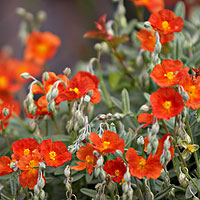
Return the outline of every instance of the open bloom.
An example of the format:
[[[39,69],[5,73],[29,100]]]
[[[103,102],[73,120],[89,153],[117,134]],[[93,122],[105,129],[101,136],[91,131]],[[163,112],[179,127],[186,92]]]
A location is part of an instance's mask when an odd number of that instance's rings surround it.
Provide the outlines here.
[[[183,110],[184,106],[184,104],[181,96],[175,89],[171,88],[159,88],[156,92],[152,93],[150,97],[150,102],[152,106],[152,111],[155,116],[160,119],[163,119],[168,120],[172,117],[177,116]]]
[[[188,67],[182,68],[183,67],[183,63],[180,61],[178,60],[166,59],[164,60],[163,60],[161,64],[157,64],[153,69],[150,75],[151,78],[155,81],[158,86],[163,87],[167,87],[175,85],[179,83],[180,81],[181,80],[187,76],[189,69]]]
[[[100,92],[98,89],[99,81],[96,75],[92,75],[91,73],[84,71],[80,71],[76,73],[76,74],[69,82],[68,88],[65,91],[61,92],[60,97],[57,98],[61,99],[70,100],[79,99],[84,96],[90,91],[94,92],[93,93],[91,97],[90,101],[95,104],[99,103],[101,99]]]
[[[26,41],[25,58],[27,60],[32,60],[41,65],[43,65],[46,61],[47,60],[52,58],[56,52],[58,47],[59,47],[61,42],[60,41],[59,37],[49,32],[42,32],[36,31],[29,34]]]
[[[107,130],[102,134],[102,138],[96,133],[90,133],[89,138],[89,140],[93,143],[93,147],[98,151],[102,153],[115,153],[116,150],[120,150],[123,154],[125,146],[125,144],[124,139],[120,139],[118,134],[113,132],[109,130]]]
[[[150,113],[140,113],[138,116],[137,122],[138,121],[140,123],[145,123],[143,126],[143,128],[147,127],[148,125],[153,124],[154,120],[155,117],[154,117],[153,113],[149,114]]]
[[[180,32],[182,29],[184,25],[183,19],[180,16],[176,17],[173,11],[165,9],[163,9],[156,13],[152,13],[148,21],[150,22],[152,27],[159,32],[160,32],[166,35],[169,34],[173,34],[175,32]]]
[[[188,76],[180,82],[180,85],[182,85],[184,89],[187,93],[189,97],[189,100],[185,102],[185,104],[187,107],[192,109],[195,110],[199,108],[200,108],[200,78],[198,75],[197,78]]]
[[[42,157],[38,150],[34,150],[29,154],[24,155],[18,162],[17,165],[18,168],[22,170],[21,174],[19,176],[19,181],[23,188],[25,188],[28,186],[29,189],[34,189],[34,187],[37,183],[38,178],[38,174],[39,162],[43,161],[42,160]]]
[[[13,143],[11,148],[14,154],[16,159],[18,160],[22,158],[25,155],[31,154],[34,150],[39,148],[39,144],[36,140],[31,138],[26,138],[28,139],[22,139],[17,141]]]
[[[98,20],[100,21],[96,22],[95,23],[97,30],[91,30],[84,34],[84,37],[87,38],[93,38],[102,40],[107,41],[108,41],[108,44],[110,44],[114,47],[118,46],[120,44],[125,42],[129,40],[128,36],[126,35],[120,36],[122,37],[117,37],[112,35],[107,32],[106,25],[106,16],[105,14]]]
[[[66,146],[63,142],[59,141],[54,141],[53,143],[51,139],[47,139],[49,140],[43,140],[40,146],[40,150],[41,154],[43,157],[45,161],[48,166],[57,167],[61,166],[62,165],[68,161],[71,160],[72,156],[70,152],[68,150]]]
[[[146,159],[138,155],[134,148],[129,148],[127,152],[126,153],[126,160],[128,161],[128,165],[130,172],[131,175],[140,179],[144,178],[142,177],[147,177],[147,179],[153,178],[151,179],[157,179],[161,174],[162,166],[160,163],[160,159],[157,157],[152,157],[151,155]]]
[[[153,12],[157,12],[164,8],[164,0],[132,0],[135,6],[145,6],[149,11],[153,13]]]
[[[127,167],[125,165],[123,160],[121,160],[123,159],[118,157],[114,160],[108,160],[105,164],[103,168],[106,173],[110,175],[112,180],[118,183],[123,180],[124,174],[126,173],[127,169]]]
[[[7,156],[3,156],[1,157],[0,158],[0,176],[8,175],[9,174],[13,172],[13,170],[14,169],[10,168],[10,163],[12,162],[10,158]]]
[[[70,168],[78,171],[84,170],[82,169],[87,169],[88,173],[91,175],[93,171],[93,167],[95,166],[97,161],[97,157],[93,154],[94,149],[95,150],[90,143],[86,143],[88,144],[85,146],[81,146],[79,150],[77,151],[76,155],[79,160],[84,161],[82,162],[75,162],[79,165],[75,166],[73,166]]]

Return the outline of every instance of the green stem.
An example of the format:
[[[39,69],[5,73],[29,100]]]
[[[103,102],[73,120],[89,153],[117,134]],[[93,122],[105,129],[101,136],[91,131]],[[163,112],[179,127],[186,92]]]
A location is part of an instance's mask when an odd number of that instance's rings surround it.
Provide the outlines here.
[[[46,136],[48,136],[48,119],[46,119],[45,122],[45,124]]]
[[[98,56],[97,63],[97,67],[99,75],[101,85],[104,97],[108,108],[111,109],[112,109],[112,103],[110,97],[110,96],[107,90],[103,79],[103,75],[100,63],[100,56]]]
[[[136,178],[134,176],[134,178],[137,188],[140,199],[140,200],[144,200],[144,198],[140,187],[138,183]]]
[[[53,114],[51,117],[51,118],[54,124],[57,131],[57,134],[61,134],[61,130],[60,129],[54,116]]]
[[[179,171],[178,173],[176,162],[174,158],[172,158],[173,167],[175,172],[177,176],[178,179],[179,176]]]
[[[163,119],[160,119],[164,129],[167,134],[169,133],[166,125]]]
[[[199,179],[200,177],[200,168],[198,158],[197,152],[195,150],[194,155],[194,156],[197,168],[197,175]],[[191,139],[192,144],[194,144],[194,141],[191,129],[188,121],[186,117],[185,122],[187,127],[188,133]]]
[[[6,130],[4,128],[3,121],[1,121],[2,134],[4,138],[10,152],[11,153],[12,153],[11,148],[11,147],[10,143],[6,134]]]

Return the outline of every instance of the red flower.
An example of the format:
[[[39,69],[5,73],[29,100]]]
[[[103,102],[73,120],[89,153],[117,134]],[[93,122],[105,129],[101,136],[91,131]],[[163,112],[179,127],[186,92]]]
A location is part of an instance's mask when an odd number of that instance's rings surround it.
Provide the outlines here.
[[[73,166],[70,168],[78,171],[84,170],[82,169],[87,169],[88,173],[91,175],[93,171],[93,167],[95,166],[97,161],[97,157],[93,154],[94,149],[95,150],[90,143],[86,143],[88,144],[85,146],[81,146],[77,153],[76,154],[77,158],[82,161],[85,161],[83,162],[75,162],[79,165],[75,166]]]
[[[189,100],[185,102],[185,104],[187,107],[192,109],[195,110],[199,108],[200,108],[200,78],[198,75],[196,79],[194,76],[194,78],[189,76],[189,75],[179,83],[181,84],[179,85],[182,85],[184,89],[187,93],[189,97]]]
[[[132,0],[134,4],[134,5],[139,6],[144,6],[151,12],[157,12],[164,8],[164,0]]]
[[[24,155],[26,155],[31,154],[34,150],[39,148],[39,144],[36,140],[31,138],[26,138],[28,139],[22,139],[17,141],[12,144],[12,148],[11,148],[17,160],[21,159]]]
[[[41,65],[43,65],[46,61],[47,60],[52,58],[56,52],[58,47],[59,47],[61,42],[58,36],[55,35],[49,32],[44,32],[34,31],[36,32],[32,32],[27,38],[26,43],[25,55],[25,59],[29,60],[33,61],[32,60]]]
[[[162,166],[160,163],[160,159],[157,157],[152,157],[151,155],[146,159],[142,157],[137,155],[137,153],[133,148],[129,148],[127,152],[126,153],[126,160],[128,161],[128,165],[130,172],[131,175],[140,179],[144,178],[142,177],[147,177],[147,179],[152,178],[152,179],[156,179],[160,176],[162,168]]]
[[[171,136],[171,133],[169,133],[164,135],[163,136],[161,139],[158,139],[159,144],[156,152],[154,156],[155,157],[156,155],[159,159],[161,155],[162,155],[164,146],[164,143],[168,136]],[[171,144],[170,147],[168,150],[170,151],[171,155],[171,159],[172,159],[175,152],[174,148]],[[144,151],[147,152],[147,146],[149,143],[148,137],[149,136],[145,137],[144,141],[145,143],[145,147]],[[171,143],[173,142],[171,141],[170,141]]]
[[[62,165],[68,161],[71,160],[72,156],[70,152],[68,150],[66,146],[63,142],[57,141],[52,142],[52,140],[50,139],[46,140],[43,140],[40,146],[41,155],[42,155],[45,161],[48,166],[57,167],[58,167]]]
[[[118,46],[120,44],[128,41],[129,39],[127,35],[123,35],[122,37],[117,37],[113,36],[107,32],[105,22],[106,24],[106,16],[105,14],[98,20],[100,21],[96,22],[95,21],[96,27],[99,30],[95,31],[97,30],[91,30],[84,34],[84,37],[87,38],[92,38],[108,41],[109,43],[107,44],[111,44],[114,47]]]
[[[149,17],[149,22],[150,22],[152,27],[156,30],[160,32],[161,32],[166,35],[167,34],[173,34],[175,32],[180,32],[182,29],[184,25],[184,23],[181,17],[176,17],[173,11],[167,10],[168,9],[164,9],[156,13],[151,14],[150,19]]]
[[[148,125],[153,124],[154,120],[154,116],[153,113],[149,114],[150,113],[140,113],[137,120],[139,123],[145,123],[143,126],[143,128],[147,127]]]
[[[125,174],[127,169],[122,158],[117,157],[115,160],[108,160],[105,164],[103,168],[106,173],[112,176],[112,180],[118,183],[120,183],[121,180],[123,180],[124,174]]]
[[[97,133],[90,133],[89,138],[89,140],[93,143],[93,147],[98,151],[102,153],[115,153],[116,150],[120,150],[123,154],[125,146],[125,144],[124,139],[120,139],[117,133],[111,132],[113,131],[106,130],[102,135],[102,140],[100,137]]]
[[[69,100],[79,99],[83,96],[85,96],[88,92],[92,90],[93,92],[93,94],[90,101],[95,104],[99,103],[101,99],[100,93],[98,89],[99,82],[98,78],[94,75],[93,75],[88,72],[84,71],[80,71],[70,80],[69,85],[66,91],[64,91],[60,94],[60,98],[62,99]]]
[[[155,81],[158,86],[163,87],[167,87],[172,86],[177,84],[184,78],[185,78],[188,73],[189,69],[190,68],[186,67],[183,69],[182,70],[183,64],[178,60],[167,59],[163,60],[161,64],[157,64],[153,69],[153,70],[150,75],[151,78]]]
[[[23,188],[27,188],[25,187],[28,186],[28,188],[32,190],[37,183],[38,178],[38,174],[39,162],[42,162],[42,157],[38,151],[36,150],[35,150],[30,153],[25,155],[18,161],[17,166],[19,169],[23,170],[19,176],[19,181]]]
[[[0,158],[0,176],[8,175],[9,174],[13,172],[13,170],[14,169],[10,168],[10,163],[12,162],[10,158],[7,156],[3,156],[1,157]]]
[[[162,119],[168,120],[172,117],[177,116],[183,110],[184,106],[184,104],[181,95],[172,88],[159,88],[156,92],[152,93],[150,97],[150,102],[152,106],[152,111],[155,116],[156,117]]]

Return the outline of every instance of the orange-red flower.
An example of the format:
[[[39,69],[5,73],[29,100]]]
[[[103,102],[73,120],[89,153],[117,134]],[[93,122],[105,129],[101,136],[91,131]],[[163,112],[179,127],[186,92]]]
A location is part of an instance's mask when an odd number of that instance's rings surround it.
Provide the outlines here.
[[[142,177],[147,177],[147,179],[152,178],[152,179],[156,179],[160,176],[162,168],[162,166],[160,163],[160,159],[157,157],[152,157],[151,155],[146,159],[138,155],[134,148],[129,148],[127,152],[126,153],[126,160],[128,161],[128,165],[130,172],[131,175],[140,179],[144,178]]]
[[[157,13],[152,13],[148,21],[150,22],[152,27],[159,32],[161,32],[166,35],[167,34],[173,34],[175,32],[180,32],[182,29],[184,25],[183,19],[180,17],[176,17],[173,11],[165,9],[164,9],[162,10],[161,10]]]
[[[94,149],[95,150],[91,144],[89,143],[88,142],[86,146],[81,146],[79,150],[77,151],[76,155],[79,160],[83,161],[85,162],[75,162],[79,165],[75,166],[73,166],[70,168],[78,171],[81,171],[85,169],[87,169],[88,173],[91,175],[93,171],[93,167],[95,166],[97,162],[97,158],[93,153]]]
[[[164,0],[132,0],[134,4],[134,5],[139,6],[145,6],[149,11],[153,13],[156,12],[157,12],[163,9],[164,7]]]
[[[106,15],[104,14],[99,20],[98,22],[95,22],[97,30],[98,31],[94,30],[91,30],[84,34],[84,37],[87,38],[93,38],[102,40],[107,41],[108,41],[108,44],[110,44],[114,47],[118,46],[120,44],[128,41],[129,39],[127,35],[124,35],[120,37],[116,37],[108,33],[106,29]]]
[[[106,173],[112,176],[111,179],[116,182],[119,183],[120,183],[121,179],[122,181],[125,173],[126,173],[127,169],[127,167],[125,165],[123,160],[121,160],[123,159],[118,157],[114,160],[108,160],[105,164],[103,168]]]
[[[95,104],[99,103],[101,99],[100,93],[98,89],[99,81],[96,75],[92,75],[91,73],[84,71],[80,71],[70,80],[69,85],[66,91],[64,91],[60,94],[60,98],[62,99],[69,100],[80,99],[81,97],[86,95],[89,91],[93,91],[93,95],[91,97],[90,101]]]
[[[154,116],[153,113],[149,114],[150,113],[140,113],[138,116],[137,122],[138,121],[140,123],[145,123],[143,126],[143,128],[147,127],[148,125],[153,124],[154,120]]]
[[[185,102],[185,104],[187,107],[192,109],[195,110],[199,108],[200,108],[200,78],[198,75],[197,78],[188,76],[180,82],[180,85],[182,85],[184,89],[187,93],[189,97],[189,100]]]
[[[100,137],[97,133],[90,133],[89,137],[88,137],[91,142],[93,143],[93,147],[98,151],[102,153],[115,153],[116,150],[120,150],[123,154],[125,146],[125,144],[124,139],[120,139],[118,134],[113,132],[109,130],[106,130],[102,135],[102,140]]]
[[[39,144],[36,140],[31,138],[26,138],[28,139],[22,139],[17,141],[12,144],[12,148],[11,148],[17,160],[21,159],[24,155],[26,155],[31,154],[34,150],[39,148]]]
[[[159,88],[156,92],[152,93],[150,97],[150,102],[152,107],[152,111],[156,118],[162,119],[169,120],[170,118],[175,116],[179,114],[183,110],[184,106],[184,104],[181,96],[175,89],[171,88]]]
[[[38,177],[38,173],[39,163],[42,162],[42,157],[38,150],[35,150],[28,154],[26,154],[22,157],[20,159],[17,164],[17,167],[22,170],[23,170],[19,176],[19,181],[23,188],[25,188],[28,186],[29,189],[34,189],[34,187],[37,183]]]
[[[178,60],[167,59],[163,60],[161,64],[157,64],[153,69],[150,75],[151,78],[155,81],[158,86],[163,87],[167,87],[175,85],[179,83],[180,81],[181,80],[187,76],[189,69],[190,68],[186,67],[182,69],[183,65],[184,64],[180,61]]]
[[[155,157],[156,155],[159,159],[161,155],[162,155],[164,147],[164,143],[168,136],[171,136],[171,133],[170,133],[163,135],[164,136],[160,139],[158,139],[159,144],[157,148],[157,150],[154,156]],[[170,151],[171,155],[171,159],[172,159],[175,152],[174,148],[171,144],[170,147],[168,150]],[[148,137],[148,136],[144,138],[145,146],[145,147],[144,151],[147,152],[147,146],[149,142]],[[170,141],[171,143],[173,142],[171,141]]]
[[[53,143],[51,139],[47,139],[49,140],[43,140],[40,146],[40,150],[41,154],[43,157],[45,161],[48,166],[57,167],[62,165],[68,161],[71,160],[72,156],[70,152],[68,150],[66,146],[63,142],[59,141],[54,141]]]
[[[13,172],[13,170],[14,169],[10,168],[10,163],[12,162],[10,158],[7,156],[3,156],[1,157],[0,158],[0,176],[8,175],[9,174]]]
[[[56,53],[57,49],[60,45],[61,41],[60,41],[59,37],[49,32],[44,32],[34,31],[36,32],[32,32],[27,38],[26,43],[25,55],[25,59],[29,60],[34,61],[39,64],[42,65],[47,61],[45,60],[51,59],[54,55]]]

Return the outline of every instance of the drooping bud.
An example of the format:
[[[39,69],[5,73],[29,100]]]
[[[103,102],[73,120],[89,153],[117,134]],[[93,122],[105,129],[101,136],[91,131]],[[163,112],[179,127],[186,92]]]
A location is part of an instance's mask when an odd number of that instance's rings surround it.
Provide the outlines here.
[[[71,69],[67,67],[66,67],[64,71],[63,72],[65,76],[66,74],[67,78],[71,73]]]
[[[43,190],[41,190],[39,196],[40,196],[40,200],[44,200],[45,198],[45,191]]]
[[[26,72],[25,72],[20,75],[20,76],[25,79],[27,79],[31,78],[30,74]]]
[[[70,167],[71,166],[67,165],[64,171],[64,175],[67,177],[71,176],[70,175]]]
[[[140,109],[141,111],[148,112],[150,108],[147,104],[145,104],[141,106]]]
[[[42,76],[45,81],[47,81],[49,78],[49,73],[48,72],[44,72]]]
[[[41,23],[45,21],[47,17],[47,16],[46,12],[41,10],[41,12],[40,10],[37,14],[38,21]]]
[[[140,135],[137,139],[137,144],[140,145],[144,145],[144,138],[141,136]]]
[[[97,161],[97,166],[101,167],[103,164],[104,160],[103,156],[100,156]]]
[[[10,113],[8,108],[3,108],[3,111],[2,112],[5,117],[9,116]]]

